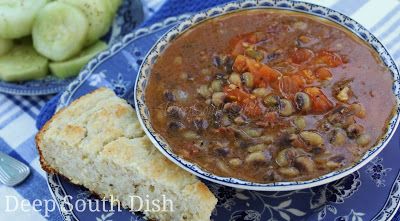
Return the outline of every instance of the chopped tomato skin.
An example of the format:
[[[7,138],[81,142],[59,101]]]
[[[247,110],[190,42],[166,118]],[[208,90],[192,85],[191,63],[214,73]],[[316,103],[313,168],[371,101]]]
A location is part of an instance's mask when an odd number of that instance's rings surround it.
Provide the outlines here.
[[[240,73],[244,72],[248,70],[247,62],[247,58],[246,57],[242,55],[238,55],[235,60],[233,65],[233,69],[235,72],[239,72]]]
[[[292,62],[296,64],[300,64],[309,60],[313,58],[314,56],[313,50],[312,52],[311,50],[304,48],[299,48],[301,49],[295,48],[294,52],[292,53],[291,58]]]
[[[274,81],[269,83],[271,84],[269,84],[271,88],[277,91],[279,90],[279,87],[280,81],[278,80]]]
[[[243,54],[244,54],[245,49],[243,45],[245,43],[244,39],[239,39],[241,40],[237,40],[232,47],[232,52],[230,53],[234,56],[237,56]]]
[[[244,112],[247,116],[252,117],[252,118],[261,116],[263,113],[263,109],[258,100],[256,99],[250,99],[250,98],[243,101],[243,106]]]
[[[321,51],[317,53],[316,62],[318,63],[322,63],[327,65],[330,67],[337,67],[343,64],[344,63],[340,55],[337,54],[337,53],[324,50]]]
[[[306,83],[306,82],[303,76],[295,74],[296,75],[285,76],[281,77],[279,81],[279,89],[281,93],[285,98],[289,98],[289,99],[293,98],[295,94],[303,89]]]
[[[233,66],[233,70],[237,72],[242,73],[246,71],[248,71],[252,73],[254,78],[254,83],[256,87],[264,87],[268,86],[268,84],[278,80],[279,76],[281,76],[281,73],[279,71],[275,70],[264,64],[260,63],[253,59],[242,55],[238,55],[235,60]]]
[[[296,82],[292,81],[291,77],[289,76],[284,76],[280,79],[279,84],[279,88],[281,93],[285,98],[289,98],[293,97],[295,93],[299,91],[300,89],[297,84]]]
[[[329,100],[320,88],[314,87],[308,87],[310,88],[305,88],[304,91],[306,93],[309,95],[312,101],[312,112],[318,114],[324,113],[330,110],[334,107],[333,103]]]
[[[312,87],[304,88],[308,85],[312,85],[317,80],[328,80],[332,78],[332,74],[327,67],[318,68],[315,73],[309,69],[304,69],[294,74],[284,76],[278,71],[252,58],[243,55],[245,43],[251,44],[255,44],[261,39],[254,33],[249,33],[236,40],[236,44],[233,48],[233,54],[236,58],[233,65],[233,70],[239,73],[250,72],[253,76],[254,86],[258,88],[264,88],[269,86],[278,91],[287,99],[293,99],[294,95],[302,90],[310,96],[312,101],[312,112],[317,114],[326,112],[333,108],[333,104],[325,95],[322,90],[316,87]],[[342,58],[336,53],[324,50],[320,51],[316,54],[311,50],[304,48],[295,48],[293,52],[290,56],[291,61],[296,64],[300,64],[305,62],[312,61],[318,64],[324,64],[330,67],[336,67],[343,64]],[[229,100],[236,101],[242,105],[246,114],[253,117],[262,113],[262,109],[255,98],[250,97],[253,96],[239,88],[237,89],[228,89],[224,90]]]
[[[239,103],[244,102],[244,100],[248,99],[252,97],[252,95],[244,91],[240,88],[238,88],[232,89],[228,87],[224,87],[224,92],[229,100],[234,101],[238,101]]]
[[[304,88],[304,86],[306,83],[306,81],[303,76],[297,75],[292,75],[291,77],[292,81],[294,81],[297,85],[300,88]]]
[[[300,71],[300,75],[303,76],[306,81],[307,84],[312,84],[316,79],[316,77],[311,70],[307,69]]]
[[[281,74],[277,71],[264,64],[259,63],[253,59],[248,58],[247,60],[247,64],[250,72],[254,75],[254,82],[256,86],[260,86],[263,82],[266,86],[270,82],[276,81]]]
[[[279,114],[276,112],[267,112],[264,116],[264,121],[270,123],[276,123],[279,119]]]
[[[263,113],[263,109],[262,106],[256,98],[255,96],[244,91],[240,88],[231,89],[228,87],[224,87],[224,92],[229,100],[232,101],[237,101],[240,106],[242,106],[244,111],[247,116],[251,117],[255,117],[259,116]]]
[[[322,67],[323,68],[318,68],[316,71],[316,76],[317,76],[319,80],[330,80],[332,78],[332,74],[328,68]]]

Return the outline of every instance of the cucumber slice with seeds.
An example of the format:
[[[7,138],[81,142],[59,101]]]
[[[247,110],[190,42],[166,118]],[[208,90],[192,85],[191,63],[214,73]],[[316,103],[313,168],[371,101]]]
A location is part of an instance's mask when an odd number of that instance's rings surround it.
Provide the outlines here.
[[[10,39],[19,38],[25,36],[30,35],[35,17],[40,9],[45,6],[48,0],[0,0],[0,37],[3,38]]]
[[[110,0],[59,0],[62,2],[70,4],[75,6],[81,9],[86,15],[89,21],[89,28],[88,33],[87,40],[85,45],[91,45],[107,33],[111,25],[112,19],[112,14],[109,7],[108,3],[106,1]]]
[[[7,53],[12,49],[13,45],[13,41],[9,39],[4,39],[0,38],[0,56],[1,56]]]
[[[91,59],[99,53],[107,48],[107,44],[101,41],[99,41],[93,45],[88,48],[83,50],[78,57],[72,59],[67,61],[61,62],[52,62],[49,66],[52,73],[56,76],[60,78],[66,78],[76,76],[80,71],[89,61]]]
[[[48,71],[48,60],[44,57],[37,53],[32,46],[33,45],[24,44],[22,45],[17,45],[8,53],[0,58],[0,79],[4,81],[12,82],[30,80],[42,78],[47,75]]]
[[[41,54],[50,59],[56,61],[62,61],[70,58],[77,54],[83,47],[86,40],[89,25],[88,20],[83,12],[78,8],[74,6],[60,2],[51,2],[44,7],[38,14],[33,27],[32,36],[35,49]]]

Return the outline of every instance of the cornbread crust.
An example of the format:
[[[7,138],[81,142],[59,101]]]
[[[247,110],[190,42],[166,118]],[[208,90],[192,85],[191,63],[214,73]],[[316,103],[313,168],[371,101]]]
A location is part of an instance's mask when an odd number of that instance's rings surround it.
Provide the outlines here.
[[[50,173],[57,173],[70,179],[72,183],[84,186],[97,195],[109,199],[112,195],[124,208],[139,209],[137,204],[132,205],[128,196],[132,195],[144,197],[149,194],[150,199],[158,199],[162,195],[173,201],[173,211],[143,211],[147,218],[158,220],[210,220],[210,215],[216,204],[217,200],[208,188],[194,176],[172,163],[157,150],[143,132],[133,109],[126,101],[116,96],[113,91],[106,88],[101,88],[76,100],[68,107],[61,110],[53,116],[39,132],[36,137],[36,142],[40,157],[40,162],[43,169]]]

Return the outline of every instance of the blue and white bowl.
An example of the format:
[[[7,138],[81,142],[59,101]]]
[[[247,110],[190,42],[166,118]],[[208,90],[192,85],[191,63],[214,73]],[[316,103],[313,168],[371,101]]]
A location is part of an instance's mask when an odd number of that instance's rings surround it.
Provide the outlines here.
[[[145,58],[139,71],[135,87],[135,102],[137,114],[144,130],[155,146],[168,158],[182,168],[197,176],[216,183],[237,188],[252,190],[267,191],[285,191],[303,189],[325,184],[339,179],[356,171],[369,162],[383,150],[393,135],[399,123],[400,107],[400,74],[393,59],[380,41],[361,25],[347,16],[329,8],[308,3],[286,0],[246,0],[242,1],[229,3],[206,10],[193,15],[168,31],[161,37],[151,49]],[[153,128],[150,119],[150,114],[145,102],[145,91],[151,71],[153,65],[166,47],[170,44],[172,40],[197,24],[211,18],[219,17],[232,12],[252,9],[275,9],[301,12],[332,21],[340,25],[356,35],[363,41],[370,45],[377,53],[382,61],[392,73],[394,80],[392,89],[397,99],[397,103],[396,112],[387,125],[387,130],[380,140],[356,162],[353,166],[329,173],[314,179],[303,181],[282,182],[268,183],[256,183],[230,177],[223,177],[207,172],[197,165],[185,160],[172,152],[171,148],[168,144]]]

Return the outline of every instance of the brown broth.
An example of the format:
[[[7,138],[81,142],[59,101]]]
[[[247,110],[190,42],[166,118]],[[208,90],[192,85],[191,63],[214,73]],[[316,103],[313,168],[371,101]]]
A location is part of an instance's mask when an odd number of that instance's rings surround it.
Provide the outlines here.
[[[300,13],[269,10],[248,10],[227,15],[204,22],[189,30],[173,41],[158,59],[152,69],[145,95],[146,103],[149,108],[153,127],[168,143],[174,152],[188,160],[197,164],[206,170],[222,176],[226,176],[264,183],[278,181],[305,180],[317,177],[340,168],[350,166],[362,156],[385,132],[388,119],[392,116],[395,103],[395,99],[392,90],[393,79],[389,71],[378,58],[375,51],[348,31],[331,22]],[[252,45],[264,53],[264,57],[260,62],[280,72],[284,76],[291,76],[304,69],[311,70],[314,74],[321,65],[316,63],[320,51],[328,51],[340,56],[343,62],[339,65],[327,67],[332,74],[332,78],[326,81],[318,80],[308,83],[306,87],[319,87],[334,106],[322,113],[305,113],[298,110],[290,116],[279,116],[279,121],[286,122],[284,126],[265,127],[255,126],[256,122],[261,122],[265,118],[251,117],[245,126],[235,125],[241,129],[251,128],[260,130],[264,139],[269,136],[273,136],[273,143],[265,142],[262,152],[266,158],[265,162],[248,163],[245,158],[249,156],[249,145],[235,132],[223,130],[221,125],[215,123],[215,113],[222,108],[214,105],[198,94],[199,85],[208,85],[223,71],[212,64],[216,56],[227,55],[235,59],[232,55],[234,40],[243,34],[263,32],[265,39]],[[356,123],[364,128],[364,133],[369,135],[371,141],[365,146],[358,145],[355,138],[346,137],[345,144],[337,146],[330,143],[332,130],[337,126],[331,124],[328,132],[323,131],[316,125],[331,115],[334,109],[340,106],[347,107],[353,103],[360,103],[366,109],[366,118],[356,118]],[[323,147],[297,151],[295,160],[303,154],[314,162],[314,169],[305,173],[303,167],[297,167],[292,158],[288,167],[297,170],[298,174],[287,176],[276,162],[278,152],[288,147],[277,142],[289,131],[297,136],[304,130],[318,133],[324,140]],[[340,102],[332,90],[334,84],[344,79],[351,79],[351,98],[345,102]],[[184,110],[185,116],[179,122],[185,129],[177,129],[170,125],[171,118],[167,116],[166,109],[171,106],[176,106]],[[293,49],[306,48],[313,52],[314,60],[293,64]],[[293,126],[293,119],[299,116],[303,116],[308,125],[302,131]],[[198,118],[206,120],[208,127],[198,130],[193,126],[193,120]],[[278,90],[272,88],[272,83],[266,88],[273,93],[285,98]],[[166,91],[170,91],[175,101],[168,100],[165,96]],[[340,166],[327,166],[327,161],[338,161]],[[232,166],[231,159],[237,159],[241,162],[240,166]],[[299,42],[300,36],[306,36],[305,42]],[[253,89],[243,88],[250,94]],[[231,82],[229,81],[222,86],[227,87]],[[263,117],[266,112],[264,108],[262,113]],[[230,72],[221,74],[229,76]],[[184,138],[191,134],[192,138]],[[245,145],[237,144],[244,141]],[[272,58],[277,54],[278,59]],[[293,102],[293,98],[286,98]],[[344,126],[342,131],[348,130]],[[262,99],[257,98],[261,104]],[[239,73],[242,78],[244,73]]]

